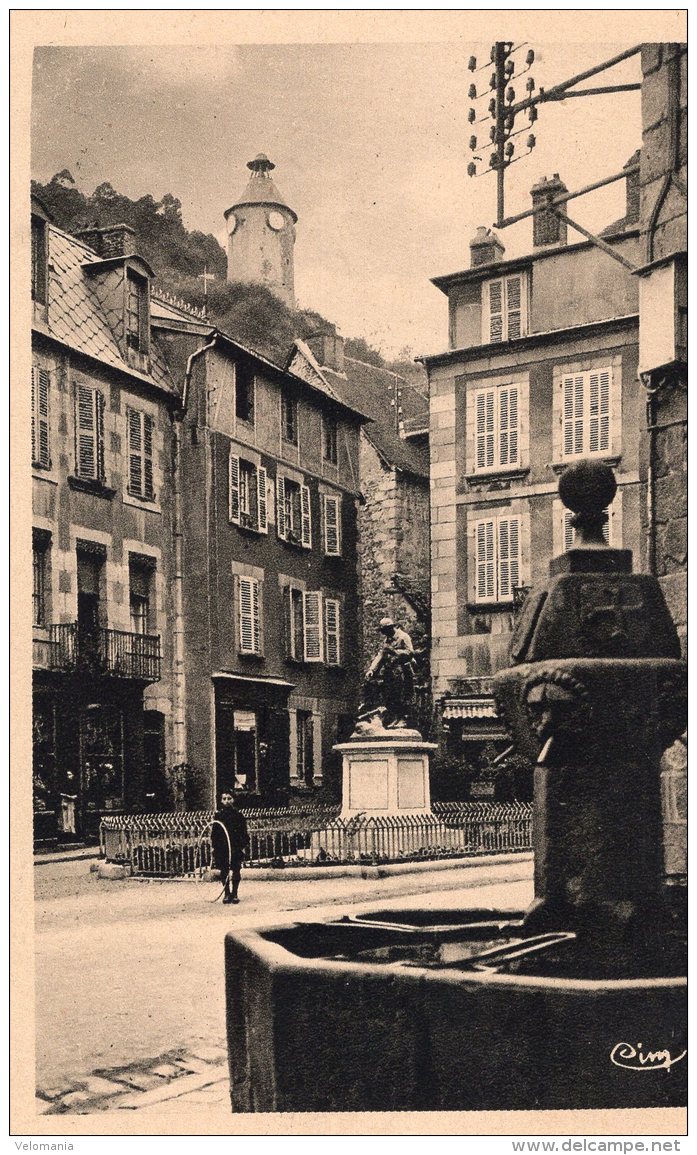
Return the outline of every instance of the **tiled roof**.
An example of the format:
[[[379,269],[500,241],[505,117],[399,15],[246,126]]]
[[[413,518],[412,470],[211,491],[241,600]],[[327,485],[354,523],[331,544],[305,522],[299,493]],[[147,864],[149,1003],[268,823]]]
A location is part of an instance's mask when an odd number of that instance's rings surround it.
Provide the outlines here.
[[[347,404],[353,406],[372,419],[364,428],[365,435],[385,461],[399,469],[425,478],[429,477],[429,457],[428,450],[402,438],[399,432],[400,406],[402,422],[410,422],[417,419],[427,427],[429,404],[427,398],[401,377],[386,369],[348,357],[344,358],[345,372],[341,374],[325,366],[320,368],[304,342],[296,341],[296,346],[304,355],[313,372],[313,379],[319,374],[330,394]],[[296,357],[292,358],[290,367],[297,373],[301,371]]]
[[[99,300],[97,287],[82,266],[96,259],[95,252],[81,241],[54,227],[49,227],[47,327],[40,326],[41,330],[75,350],[108,365],[145,380],[150,377],[155,384],[169,392],[174,392],[174,387],[165,362],[155,340],[151,340],[151,373],[146,375],[135,370],[124,360],[108,322],[105,310]]]

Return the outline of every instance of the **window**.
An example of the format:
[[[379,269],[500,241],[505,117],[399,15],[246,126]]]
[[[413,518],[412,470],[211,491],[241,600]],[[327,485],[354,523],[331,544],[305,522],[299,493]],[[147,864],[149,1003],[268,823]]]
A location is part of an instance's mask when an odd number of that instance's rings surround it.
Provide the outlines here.
[[[129,568],[131,629],[134,634],[147,635],[150,631],[151,609],[151,592],[153,572],[153,564],[148,561],[130,561]]]
[[[296,714],[297,741],[296,776],[305,785],[311,785],[314,774],[314,747],[313,716],[311,712],[297,709]]]
[[[482,520],[475,522],[475,602],[495,602],[513,601],[513,590],[521,584],[520,531],[520,517],[501,517]]]
[[[487,282],[483,286],[483,343],[491,343],[516,339],[527,334],[527,279],[523,272]]]
[[[324,548],[325,555],[332,556],[340,556],[341,552],[341,496],[322,495],[323,534]]]
[[[35,530],[33,544],[33,585],[32,602],[33,616],[32,620],[34,626],[45,626],[47,621],[48,562],[49,558],[49,540]]]
[[[297,446],[298,442],[298,405],[297,398],[287,389],[283,389],[281,396],[281,414],[282,436],[283,440]]]
[[[608,453],[610,449],[610,390],[613,370],[606,368],[578,373],[562,377],[562,454],[564,458]]]
[[[229,517],[231,521],[243,527],[261,533],[268,533],[267,490],[267,472],[265,468],[252,463],[231,452],[229,459]]]
[[[519,465],[519,389],[517,385],[506,385],[477,391],[475,398],[475,471],[510,468]]]
[[[309,549],[312,545],[311,526],[311,510],[310,491],[308,487],[283,476],[277,476],[277,496],[276,511],[278,536],[282,539]]]
[[[336,418],[324,415],[323,418],[323,458],[325,462],[335,465],[338,463],[338,427]]]
[[[154,422],[151,416],[143,412],[127,408],[128,457],[129,468],[128,479],[128,491],[131,495],[151,501],[154,497],[153,478],[153,436]]]
[[[149,325],[148,286],[147,281],[134,273],[129,269],[127,273],[126,324],[126,342],[128,347],[136,351],[147,354],[149,350]]]
[[[104,481],[104,396],[98,389],[80,384],[77,391],[76,406],[76,471],[79,478]]]
[[[32,372],[32,462],[34,466],[50,469],[51,465],[50,452],[50,373],[45,369],[34,366]]]
[[[237,419],[250,424],[254,424],[254,406],[255,396],[254,373],[249,366],[237,363],[235,367],[235,411]]]
[[[563,523],[562,527],[563,533],[563,547],[564,551],[568,551],[574,546],[576,539],[576,529],[571,523],[573,513],[569,510],[562,508],[562,513]],[[617,546],[614,522],[614,512],[610,506],[603,511],[609,517],[603,527],[602,533],[605,543]]]
[[[239,652],[244,654],[261,655],[261,622],[260,583],[257,579],[248,577],[238,577]]]
[[[33,216],[31,220],[31,298],[41,304],[45,304],[47,295],[46,224],[41,218]]]
[[[325,661],[328,666],[339,666],[341,662],[340,630],[341,626],[341,604],[338,599],[326,598],[324,605],[325,645]]]
[[[340,603],[335,599],[324,599],[321,591],[305,591],[288,585],[284,594],[286,623],[287,655],[290,659],[301,662],[325,662],[330,665],[340,665],[339,637],[340,625]]]

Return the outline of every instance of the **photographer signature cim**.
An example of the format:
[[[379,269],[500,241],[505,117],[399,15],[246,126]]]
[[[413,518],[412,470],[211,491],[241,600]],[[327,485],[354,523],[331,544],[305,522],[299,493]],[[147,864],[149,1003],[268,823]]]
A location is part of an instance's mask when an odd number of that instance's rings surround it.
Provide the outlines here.
[[[624,1069],[638,1071],[645,1071],[668,1070],[686,1056],[687,1051],[683,1050],[680,1054],[673,1057],[668,1049],[654,1050],[643,1050],[643,1043],[639,1042],[635,1045],[627,1042],[618,1042],[612,1049],[610,1053],[610,1059],[613,1064]]]

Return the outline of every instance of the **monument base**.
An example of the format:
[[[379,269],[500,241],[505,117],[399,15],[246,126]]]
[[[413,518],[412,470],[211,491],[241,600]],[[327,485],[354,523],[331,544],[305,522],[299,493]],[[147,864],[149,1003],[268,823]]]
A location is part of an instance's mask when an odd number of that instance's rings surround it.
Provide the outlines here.
[[[430,753],[437,748],[435,744],[424,741],[417,730],[385,730],[380,736],[357,737],[333,747],[343,755],[342,805],[341,818],[346,819],[360,815],[374,818],[427,814],[431,813],[429,770]]]

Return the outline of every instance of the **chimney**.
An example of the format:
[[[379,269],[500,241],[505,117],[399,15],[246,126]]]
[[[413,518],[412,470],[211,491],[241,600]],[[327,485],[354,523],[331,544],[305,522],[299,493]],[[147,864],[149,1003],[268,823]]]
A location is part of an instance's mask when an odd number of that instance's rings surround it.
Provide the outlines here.
[[[92,227],[78,231],[76,235],[92,248],[103,259],[135,255],[135,230],[126,224],[122,223],[103,227]]]
[[[479,226],[475,235],[470,242],[471,262],[472,268],[497,262],[502,259],[505,249],[503,245],[495,233],[483,226]]]
[[[320,367],[330,369],[338,373],[344,373],[344,338],[337,333],[319,332],[308,337],[306,341]]]
[[[638,168],[642,152],[638,148],[625,165],[624,170],[630,169],[637,166],[637,171],[633,173],[628,172],[626,176],[626,208],[625,219],[627,224],[638,223],[640,218],[640,173]]]
[[[567,244],[567,224],[562,221],[551,211],[542,211],[533,216],[533,248],[562,245]],[[545,177],[532,188],[531,193],[533,209],[543,205],[549,200],[569,191],[556,172],[549,180]],[[558,206],[565,210],[565,205]]]

